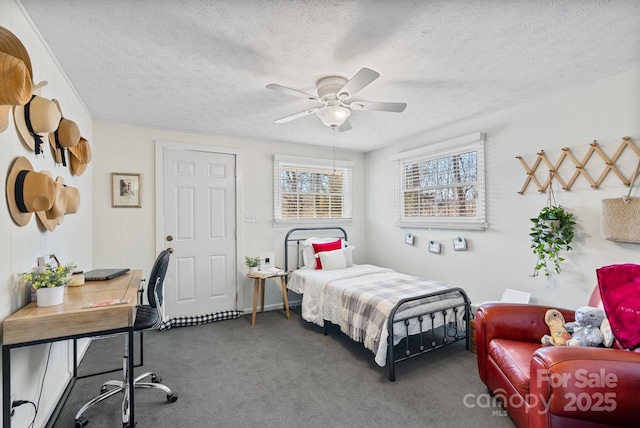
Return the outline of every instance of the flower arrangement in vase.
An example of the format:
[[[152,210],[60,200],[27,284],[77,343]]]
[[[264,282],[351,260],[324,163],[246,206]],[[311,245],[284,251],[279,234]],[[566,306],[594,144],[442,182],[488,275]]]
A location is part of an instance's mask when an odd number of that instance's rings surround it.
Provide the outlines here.
[[[72,271],[76,266],[72,263],[56,266],[50,265],[35,267],[32,271],[23,273],[24,280],[31,283],[32,288],[36,290],[37,296],[37,302],[38,306],[52,306],[62,303],[64,291],[64,286],[68,285]]]

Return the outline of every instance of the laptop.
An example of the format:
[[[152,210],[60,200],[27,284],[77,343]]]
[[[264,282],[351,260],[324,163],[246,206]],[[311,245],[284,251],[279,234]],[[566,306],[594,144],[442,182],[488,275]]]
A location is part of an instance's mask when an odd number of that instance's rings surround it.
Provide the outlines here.
[[[117,269],[95,269],[84,273],[85,281],[100,281],[113,279],[126,273],[131,269],[127,268],[119,268]]]

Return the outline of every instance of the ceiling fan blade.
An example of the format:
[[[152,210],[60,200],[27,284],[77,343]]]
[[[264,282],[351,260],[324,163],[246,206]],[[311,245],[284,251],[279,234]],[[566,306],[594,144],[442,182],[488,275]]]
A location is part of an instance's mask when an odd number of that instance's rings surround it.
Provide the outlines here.
[[[407,105],[406,103],[388,102],[378,102],[358,101],[354,101],[347,106],[353,110],[364,110],[375,111],[398,112],[403,112]]]
[[[368,68],[362,68],[337,92],[338,98],[342,100],[352,97],[355,94],[371,83],[380,76],[377,72]]]
[[[310,94],[280,85],[276,84],[268,84],[266,88],[291,95],[296,97],[305,98],[311,100],[317,101],[318,97]]]
[[[291,115],[282,118],[274,121],[276,122],[274,123],[284,123],[303,117],[307,116],[316,112],[319,108],[313,108],[308,110]]]
[[[338,131],[343,132],[353,129],[352,128],[348,120],[344,120],[346,121],[341,125],[337,127]]]

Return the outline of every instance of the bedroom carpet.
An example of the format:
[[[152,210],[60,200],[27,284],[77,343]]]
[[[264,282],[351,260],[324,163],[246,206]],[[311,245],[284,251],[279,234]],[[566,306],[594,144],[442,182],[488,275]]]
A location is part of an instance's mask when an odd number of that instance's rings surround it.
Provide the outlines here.
[[[156,371],[166,385],[180,396],[177,402],[169,404],[163,391],[142,389],[136,391],[136,419],[138,427],[234,427],[325,428],[394,427],[516,427],[501,408],[493,406],[485,388],[478,378],[475,355],[465,350],[464,341],[396,365],[396,382],[387,381],[387,369],[376,366],[372,353],[343,335],[336,326],[331,326],[329,336],[323,336],[323,328],[304,322],[297,311],[292,312],[292,319],[288,322],[282,310],[258,314],[255,327],[250,327],[250,315],[234,319],[196,326],[175,328],[163,332],[153,331],[145,332],[145,366],[136,369],[136,374],[151,370]],[[75,412],[87,401],[98,393],[102,382],[119,377],[118,372],[78,380],[57,418],[47,425],[56,428],[73,428]],[[93,340],[79,369],[80,374],[100,371],[120,365],[124,337]],[[121,427],[120,416],[121,395],[116,395],[85,412],[89,420],[88,428]]]

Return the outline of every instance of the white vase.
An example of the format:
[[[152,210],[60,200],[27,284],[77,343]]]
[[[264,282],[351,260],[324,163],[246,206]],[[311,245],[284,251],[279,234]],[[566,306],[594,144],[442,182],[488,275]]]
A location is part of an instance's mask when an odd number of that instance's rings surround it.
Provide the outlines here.
[[[41,307],[58,305],[63,303],[64,292],[64,288],[65,287],[61,286],[49,288],[48,287],[36,289],[37,296],[36,303],[37,301],[37,306]]]
[[[258,271],[258,267],[254,266],[255,267],[249,267],[249,271],[250,275],[252,273],[256,273]]]

